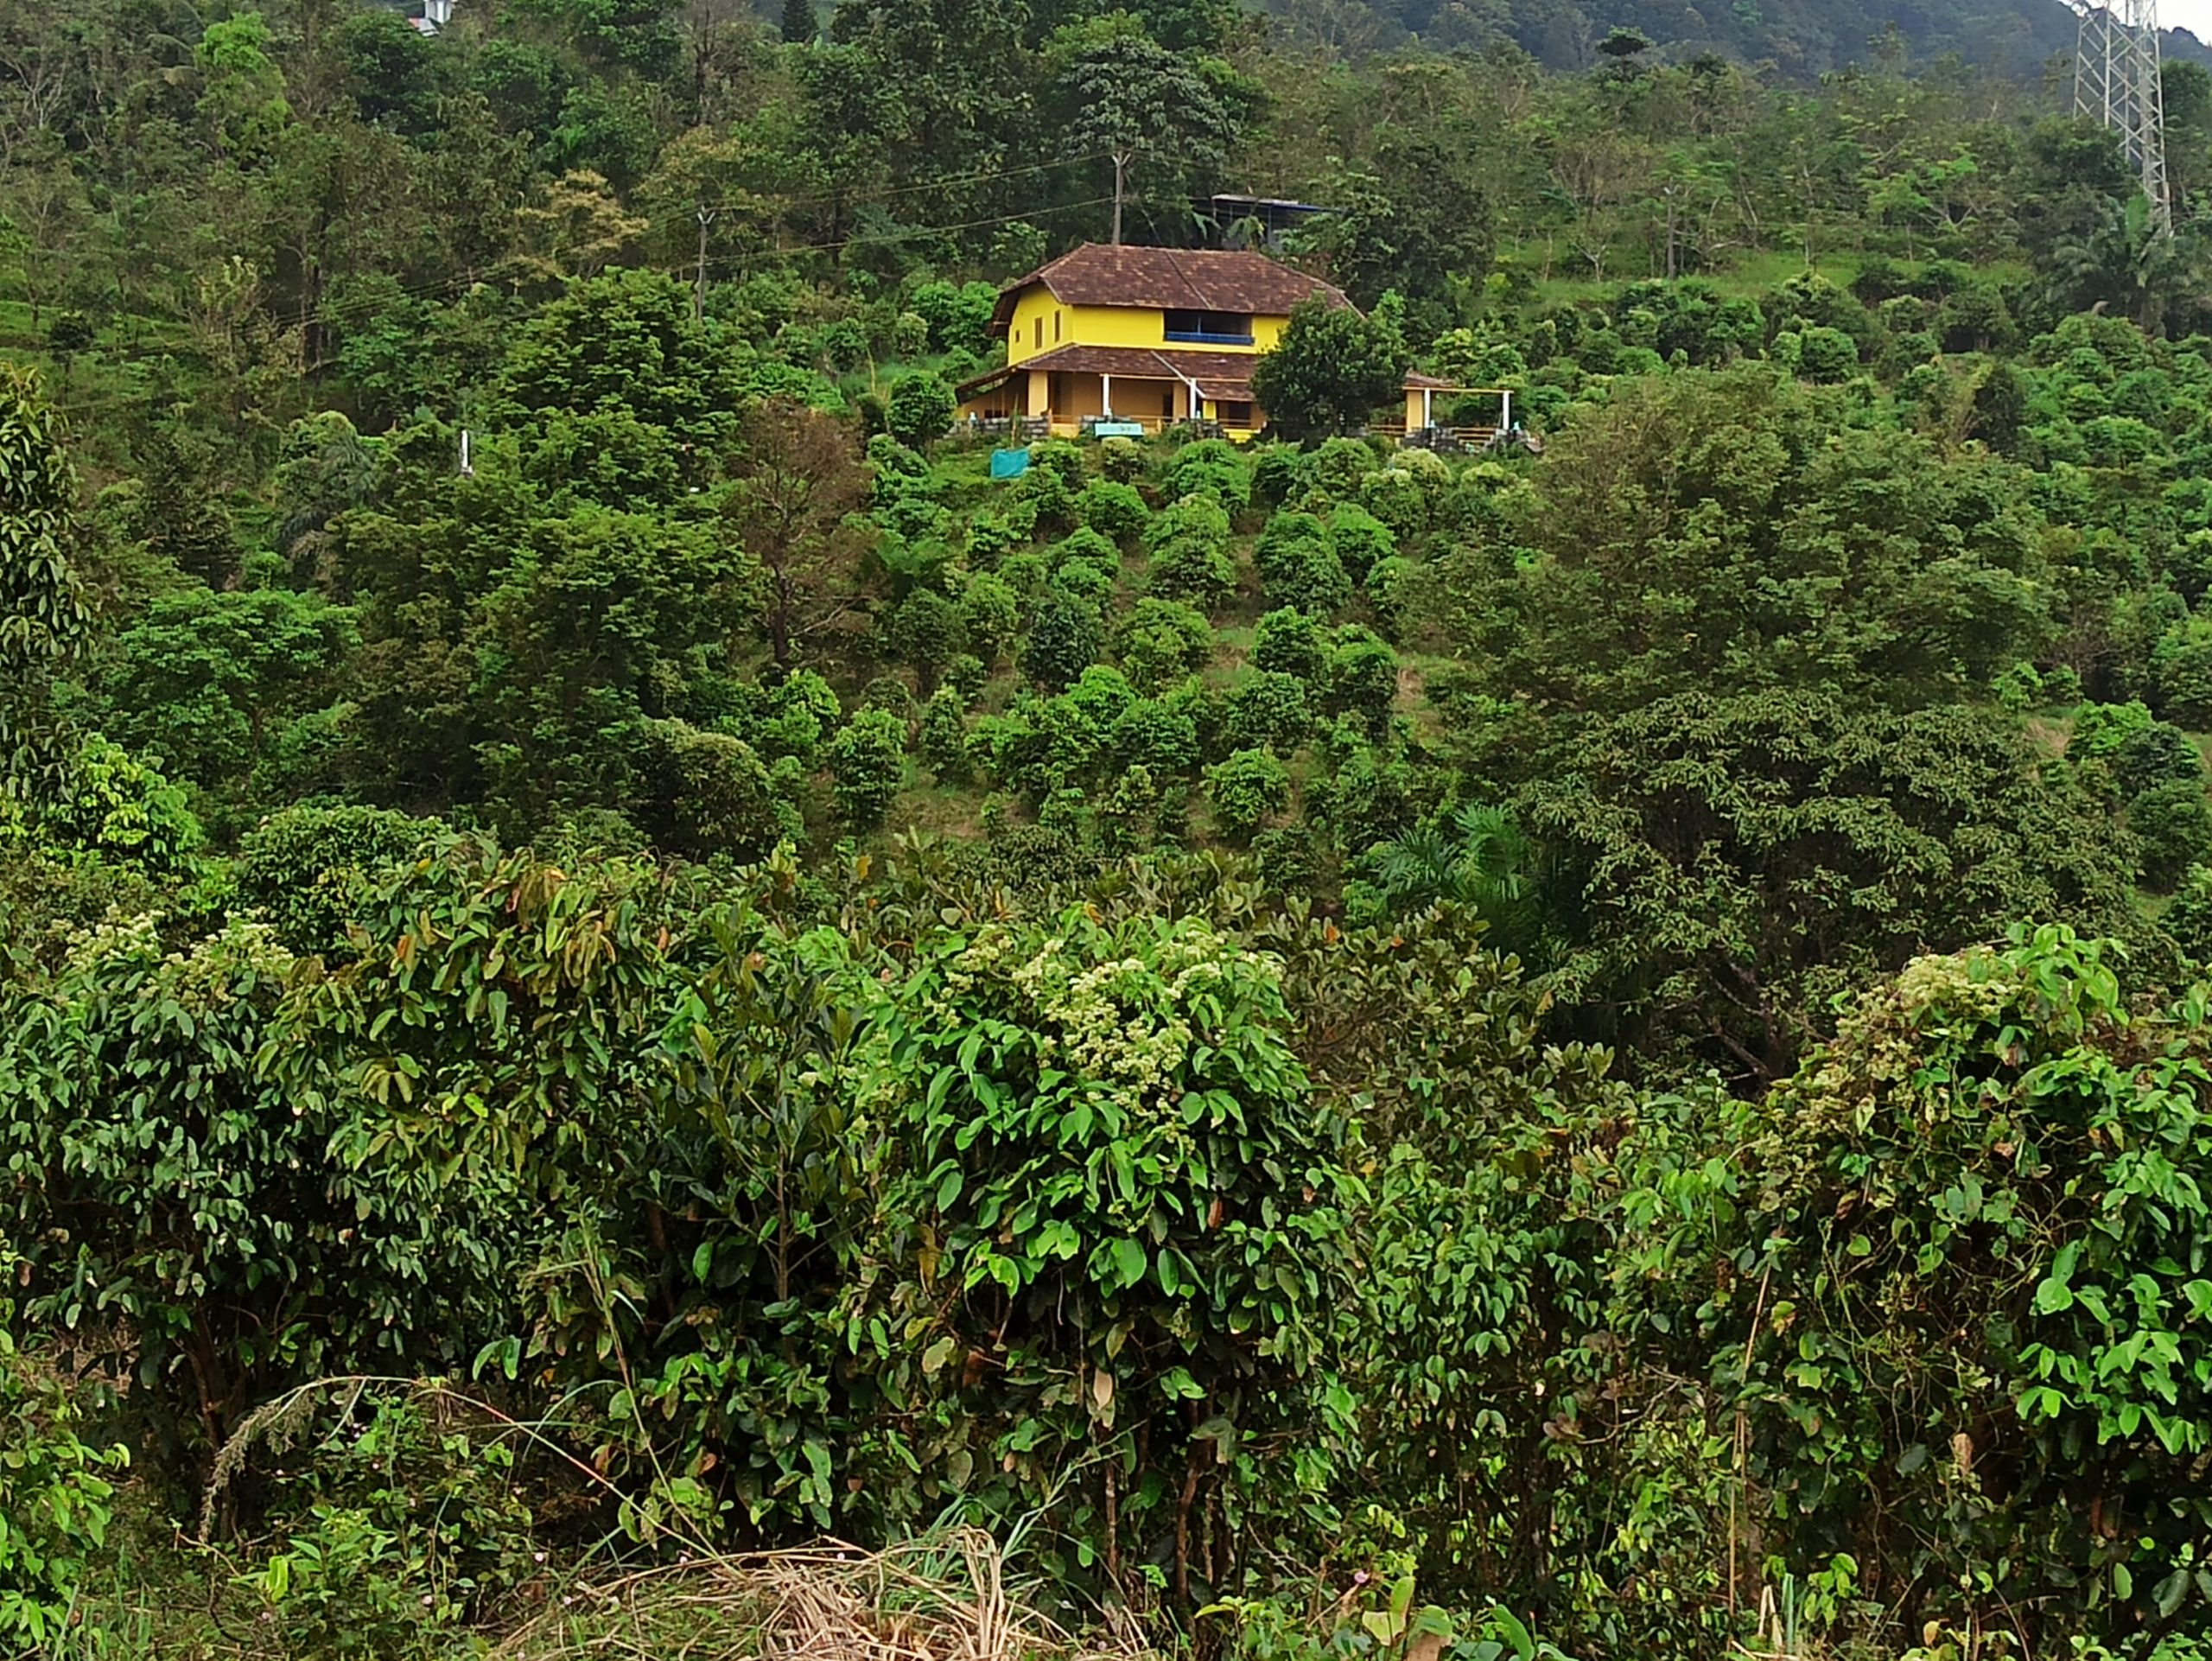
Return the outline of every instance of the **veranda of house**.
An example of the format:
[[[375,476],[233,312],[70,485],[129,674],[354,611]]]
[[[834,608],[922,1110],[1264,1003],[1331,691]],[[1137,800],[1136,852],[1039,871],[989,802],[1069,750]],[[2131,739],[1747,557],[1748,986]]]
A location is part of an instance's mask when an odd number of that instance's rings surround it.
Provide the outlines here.
[[[961,405],[962,416],[986,421],[1042,417],[1054,436],[1076,436],[1102,420],[1136,426],[1149,433],[1196,420],[1217,423],[1229,437],[1249,438],[1266,423],[1252,401],[1248,381],[1208,381],[1174,372],[1173,365],[1139,365],[1135,369],[1151,368],[1150,374],[1109,368],[1008,367],[993,385],[971,394]],[[1070,353],[1095,357],[1102,348],[1072,348]]]
[[[1135,425],[1149,434],[1197,419],[1213,422],[1232,440],[1247,440],[1266,427],[1266,414],[1252,398],[1249,382],[1203,368],[1182,375],[1172,355],[1129,349],[1077,347],[1001,371],[961,404],[962,417],[990,422],[1043,418],[1053,436],[1078,436],[1101,422]],[[1402,417],[1376,418],[1370,430],[1397,438],[1440,429],[1461,444],[1479,445],[1512,423],[1513,395],[1508,389],[1465,387],[1418,374],[1408,376]],[[1046,363],[1092,364],[1110,353],[1124,358],[1121,368],[1052,367]],[[1476,418],[1447,421],[1447,411],[1472,407]]]

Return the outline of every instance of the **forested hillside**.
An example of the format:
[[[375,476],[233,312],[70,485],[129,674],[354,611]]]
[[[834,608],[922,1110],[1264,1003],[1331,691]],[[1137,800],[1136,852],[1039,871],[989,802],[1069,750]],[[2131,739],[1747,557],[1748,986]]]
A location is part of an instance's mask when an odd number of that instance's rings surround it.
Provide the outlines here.
[[[2160,235],[2109,135],[2063,114],[2063,91],[1916,49],[2000,32],[1967,17],[1905,29],[1859,69],[1821,74],[1886,21],[1284,7],[1278,17],[1218,0],[461,1],[442,30],[351,0],[71,0],[0,14],[0,1656],[1098,1656],[2196,1661],[2212,1640],[2212,73],[2169,63],[2176,231]],[[1349,296],[1294,313],[1253,383],[1273,429],[1248,446],[1200,430],[1033,442],[957,423],[954,388],[1003,364],[999,289],[1111,225],[1118,170],[1132,240],[1249,246],[1267,226],[1193,200],[1292,197],[1330,209],[1273,251]],[[1385,429],[1408,372],[1505,391],[1535,442],[1402,443]],[[1436,393],[1440,424],[1465,429],[1496,391]]]
[[[1293,30],[1340,52],[1395,51],[1414,41],[1433,51],[1480,50],[1498,40],[1508,40],[1554,70],[1584,70],[1596,62],[1602,41],[1615,28],[1637,30],[1678,60],[1710,50],[1804,80],[1904,53],[1927,60],[1952,53],[1990,73],[2025,79],[2040,75],[2056,56],[2070,60],[2077,34],[2077,15],[2060,0],[1998,0],[1997,3],[1927,3],[1923,0],[1840,4],[1815,0],[1738,0],[1725,8],[1696,6],[1680,0],[1268,0],[1267,10]],[[2207,48],[2167,12],[2164,55],[2202,61]]]

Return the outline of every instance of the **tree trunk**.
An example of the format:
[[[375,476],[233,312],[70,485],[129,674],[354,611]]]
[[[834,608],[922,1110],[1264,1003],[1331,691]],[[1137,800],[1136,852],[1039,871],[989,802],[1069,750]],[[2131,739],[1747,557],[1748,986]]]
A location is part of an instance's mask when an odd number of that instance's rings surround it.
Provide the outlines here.
[[[791,627],[793,602],[790,582],[779,573],[774,579],[774,595],[769,609],[768,627],[772,659],[780,678],[788,674],[791,664]]]

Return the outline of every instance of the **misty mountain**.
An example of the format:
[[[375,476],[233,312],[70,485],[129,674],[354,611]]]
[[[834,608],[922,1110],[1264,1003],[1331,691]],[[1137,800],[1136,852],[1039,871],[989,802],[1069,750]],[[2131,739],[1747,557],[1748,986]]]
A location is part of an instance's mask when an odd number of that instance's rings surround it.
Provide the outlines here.
[[[1597,44],[1614,28],[1635,29],[1653,41],[1661,56],[1679,60],[1712,50],[1745,62],[1770,64],[1783,76],[1808,80],[1900,49],[1908,61],[1923,65],[1951,53],[1974,66],[2027,80],[2071,56],[2076,38],[2076,14],[2061,0],[1267,0],[1266,9],[1287,27],[1345,54],[1390,49],[1417,41],[1434,50],[1477,49],[1502,40],[1513,42],[1553,69],[1572,70],[1592,64]],[[2162,43],[2165,55],[2212,64],[2212,51],[2186,30],[2168,29]]]

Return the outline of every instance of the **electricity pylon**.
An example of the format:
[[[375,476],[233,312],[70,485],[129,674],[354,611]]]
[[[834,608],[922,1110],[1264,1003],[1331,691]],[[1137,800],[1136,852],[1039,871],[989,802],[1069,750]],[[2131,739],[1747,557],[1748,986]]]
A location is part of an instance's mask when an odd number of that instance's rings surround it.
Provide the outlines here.
[[[2171,203],[2165,168],[2159,41],[2156,0],[2079,0],[2079,23],[2075,80],[2075,113],[2100,121],[2120,137],[2129,162],[2136,169],[2157,235],[2171,232]]]

